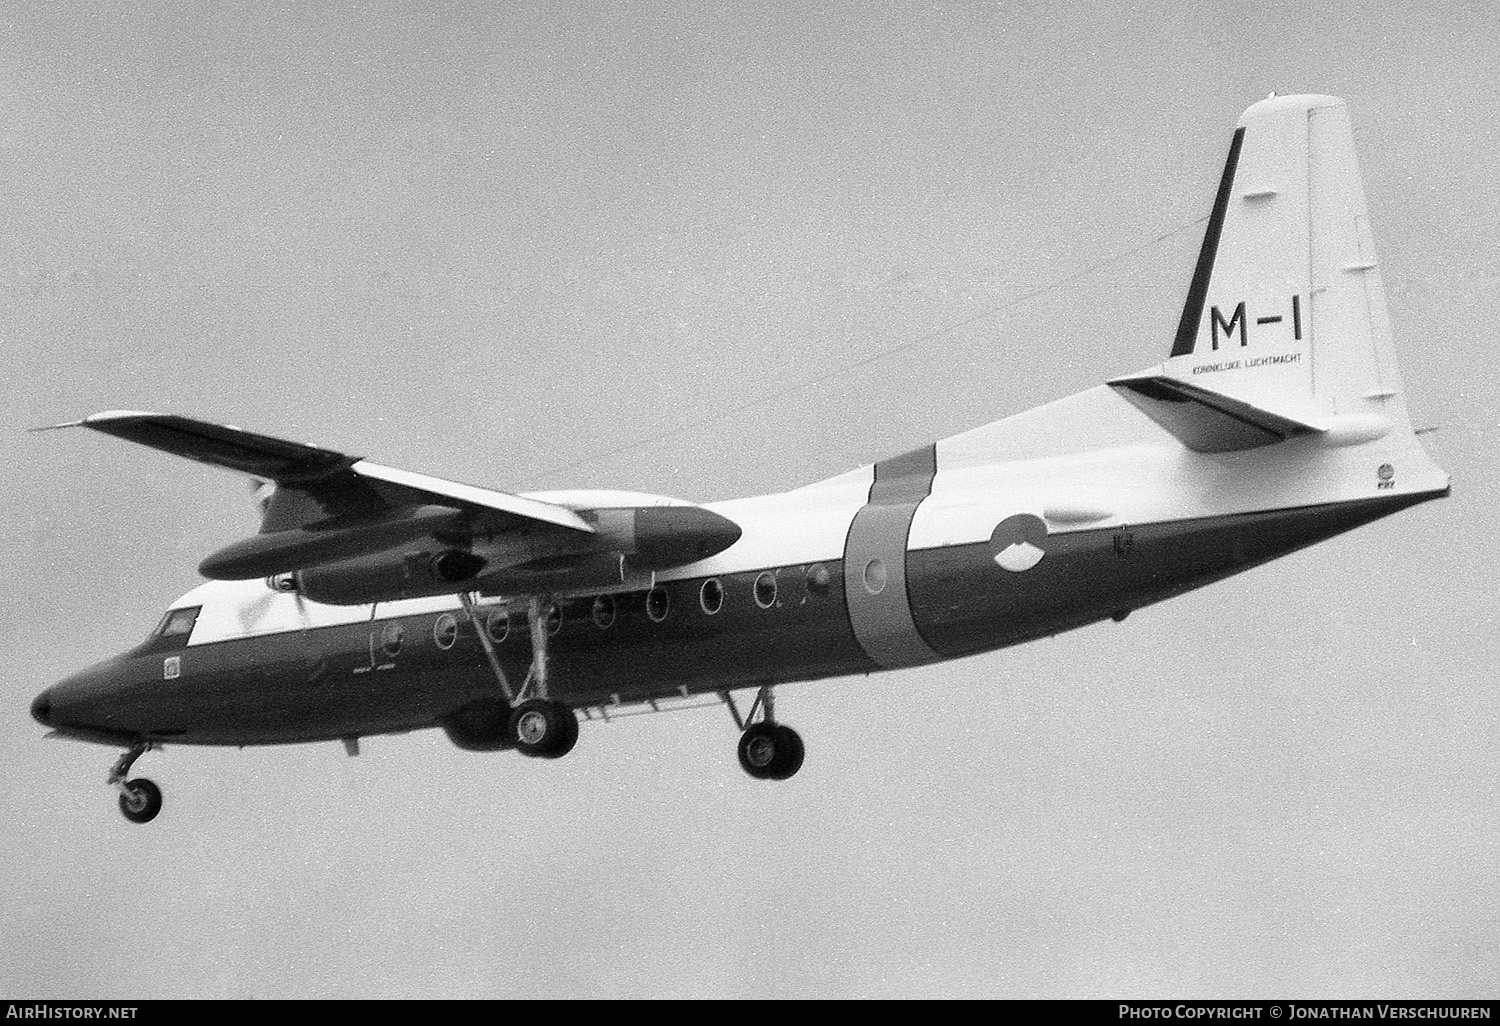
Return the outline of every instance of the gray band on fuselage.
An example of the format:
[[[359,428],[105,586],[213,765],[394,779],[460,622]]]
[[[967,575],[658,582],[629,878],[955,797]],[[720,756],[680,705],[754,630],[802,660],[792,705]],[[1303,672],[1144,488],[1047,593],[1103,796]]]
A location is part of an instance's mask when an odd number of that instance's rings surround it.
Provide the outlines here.
[[[911,524],[918,506],[929,495],[936,470],[936,449],[931,445],[876,464],[868,503],[856,513],[847,536],[844,560],[844,585],[851,625],[859,645],[876,664],[889,669],[926,664],[942,659],[920,635],[913,619],[906,581],[906,550]]]

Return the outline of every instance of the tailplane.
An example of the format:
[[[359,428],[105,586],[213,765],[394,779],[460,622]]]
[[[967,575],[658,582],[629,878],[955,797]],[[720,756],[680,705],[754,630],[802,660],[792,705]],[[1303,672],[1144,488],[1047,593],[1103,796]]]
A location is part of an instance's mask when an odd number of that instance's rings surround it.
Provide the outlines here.
[[[1304,95],[1268,98],[1248,108],[1235,131],[1169,359],[1154,371],[1109,381],[1118,393],[1196,452],[1223,452],[1253,448],[1308,434],[1321,435],[1329,445],[1353,444],[1411,429],[1392,345],[1391,332],[1346,105],[1332,96]]]

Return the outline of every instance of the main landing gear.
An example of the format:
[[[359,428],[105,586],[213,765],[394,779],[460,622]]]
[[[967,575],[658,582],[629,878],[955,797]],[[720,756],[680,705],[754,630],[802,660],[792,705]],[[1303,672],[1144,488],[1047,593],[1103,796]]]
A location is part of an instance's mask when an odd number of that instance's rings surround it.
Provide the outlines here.
[[[774,716],[774,693],[768,684],[760,688],[748,715],[742,718],[730,694],[724,691],[721,695],[742,733],[738,748],[738,757],[743,770],[756,779],[785,780],[794,775],[803,765],[805,751],[801,736],[790,727],[776,722]],[[757,712],[762,718],[756,720]]]
[[[512,708],[508,729],[517,750],[527,756],[554,759],[567,755],[576,744],[579,734],[578,720],[571,707],[548,696],[548,637],[546,612],[548,603],[542,596],[532,596],[528,603],[528,618],[533,656],[532,663],[519,693],[513,689],[497,655],[485,624],[476,613],[472,595],[466,592],[458,596],[475,630],[507,704]]]
[[[107,783],[119,790],[119,806],[122,813],[131,822],[143,824],[152,821],[159,813],[162,806],[162,794],[157,785],[147,778],[126,779],[135,760],[155,746],[149,742],[132,747],[122,755],[111,770]]]
[[[526,755],[552,759],[559,758],[571,751],[579,737],[579,723],[572,709],[558,702],[538,698],[525,701],[515,707],[511,717],[510,730],[515,737],[517,749]]]

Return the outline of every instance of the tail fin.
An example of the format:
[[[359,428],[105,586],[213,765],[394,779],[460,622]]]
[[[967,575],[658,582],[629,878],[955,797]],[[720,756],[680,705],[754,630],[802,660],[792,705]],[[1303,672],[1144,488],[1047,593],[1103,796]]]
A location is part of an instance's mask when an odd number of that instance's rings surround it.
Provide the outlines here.
[[[1332,96],[1273,96],[1248,108],[1236,129],[1169,359],[1155,372],[1110,381],[1119,393],[1196,451],[1229,451],[1273,443],[1300,433],[1330,434],[1334,444],[1348,444],[1410,429],[1346,104]]]

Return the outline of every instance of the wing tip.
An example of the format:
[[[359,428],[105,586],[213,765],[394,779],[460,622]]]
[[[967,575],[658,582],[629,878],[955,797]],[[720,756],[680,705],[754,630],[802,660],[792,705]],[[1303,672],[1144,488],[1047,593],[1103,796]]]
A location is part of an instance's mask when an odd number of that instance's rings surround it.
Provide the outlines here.
[[[27,429],[32,433],[83,426],[88,427],[110,421],[149,418],[162,416],[161,414],[141,411],[121,410],[110,410],[90,415],[77,420],[48,425],[44,425]]]

